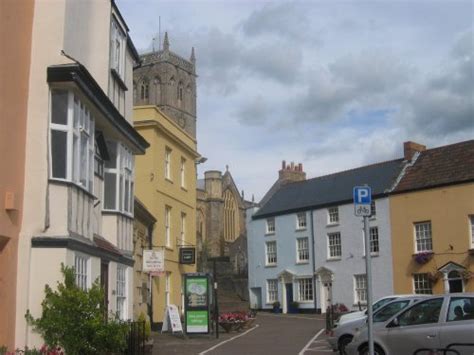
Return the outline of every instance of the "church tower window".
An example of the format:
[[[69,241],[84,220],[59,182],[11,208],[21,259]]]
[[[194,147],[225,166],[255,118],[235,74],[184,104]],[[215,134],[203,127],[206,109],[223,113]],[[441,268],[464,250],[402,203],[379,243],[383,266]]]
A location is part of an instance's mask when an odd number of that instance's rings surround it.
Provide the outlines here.
[[[235,200],[234,196],[230,190],[226,190],[224,194],[224,240],[227,242],[233,242],[238,236],[239,229],[238,216],[238,211],[237,204]]]
[[[149,87],[148,83],[144,82],[142,82],[141,87],[141,92],[140,96],[141,100],[147,100],[149,97]]]

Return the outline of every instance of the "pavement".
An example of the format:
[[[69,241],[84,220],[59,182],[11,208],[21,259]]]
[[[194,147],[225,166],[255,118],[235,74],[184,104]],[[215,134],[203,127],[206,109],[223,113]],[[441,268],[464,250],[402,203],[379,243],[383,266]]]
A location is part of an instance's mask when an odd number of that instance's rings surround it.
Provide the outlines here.
[[[215,334],[207,335],[196,335],[184,337],[167,333],[151,333],[154,340],[153,355],[165,355],[172,354],[189,355],[193,354],[210,355],[290,355],[325,355],[333,353],[326,341],[326,336],[324,331],[325,323],[325,316],[314,314],[276,314],[259,312],[252,328],[238,332],[225,333],[222,329],[217,340]]]

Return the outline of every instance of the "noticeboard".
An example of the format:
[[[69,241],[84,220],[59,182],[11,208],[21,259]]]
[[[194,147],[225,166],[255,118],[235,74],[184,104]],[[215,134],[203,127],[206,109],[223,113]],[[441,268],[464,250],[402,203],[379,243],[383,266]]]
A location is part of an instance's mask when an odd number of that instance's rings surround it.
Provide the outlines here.
[[[206,274],[185,274],[185,332],[188,334],[208,334],[210,330],[209,293],[209,276]]]
[[[160,273],[164,272],[165,268],[164,267],[164,252],[162,248],[158,250],[143,250],[143,272]]]

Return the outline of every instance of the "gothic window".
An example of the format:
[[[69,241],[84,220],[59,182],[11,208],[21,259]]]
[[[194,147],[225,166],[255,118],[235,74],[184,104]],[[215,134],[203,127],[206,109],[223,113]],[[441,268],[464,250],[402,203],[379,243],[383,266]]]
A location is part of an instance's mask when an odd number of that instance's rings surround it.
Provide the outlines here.
[[[155,104],[157,104],[161,103],[161,80],[158,78],[160,77],[155,77],[153,81],[153,84]]]
[[[181,107],[183,100],[183,83],[181,82],[180,81],[177,87],[177,99]]]
[[[141,84],[140,91],[140,96],[141,100],[148,100],[149,96],[149,86],[147,82],[143,81]]]
[[[224,194],[224,240],[227,242],[233,242],[238,236],[239,231],[238,210],[237,204],[233,195],[230,190],[226,190]]]
[[[192,96],[191,94],[192,90],[190,85],[188,84],[186,88],[186,95],[185,102],[185,106],[188,111],[191,111],[192,105]]]

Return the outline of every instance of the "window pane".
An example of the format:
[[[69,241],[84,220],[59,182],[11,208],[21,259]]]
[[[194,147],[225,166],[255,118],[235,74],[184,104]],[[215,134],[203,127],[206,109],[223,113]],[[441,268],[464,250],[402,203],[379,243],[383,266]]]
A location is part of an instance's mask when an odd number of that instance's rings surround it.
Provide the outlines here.
[[[67,125],[67,120],[68,98],[68,92],[61,90],[54,90],[52,93],[52,114],[51,121],[56,124]]]
[[[116,159],[117,161],[117,144],[114,142],[107,141],[107,147],[110,159],[105,161],[105,167],[108,168],[112,168],[110,169],[116,168],[117,164]]]
[[[67,166],[67,132],[52,130],[51,133],[51,143],[52,165],[52,177],[65,179],[67,174],[66,170]]]
[[[104,180],[105,178],[104,185],[104,208],[106,209],[115,210],[116,208],[116,174],[106,172],[104,175]]]

